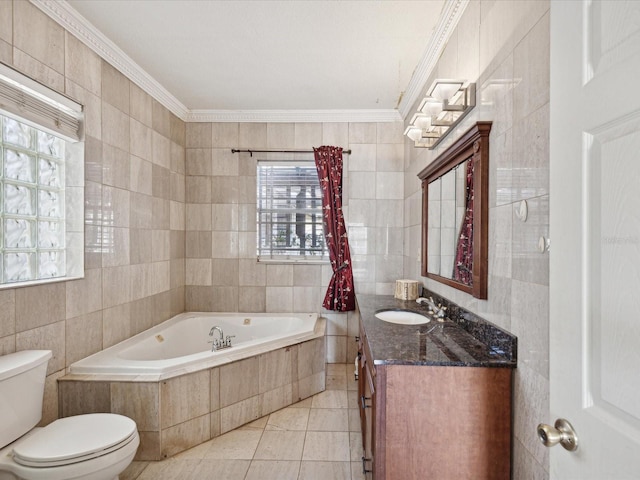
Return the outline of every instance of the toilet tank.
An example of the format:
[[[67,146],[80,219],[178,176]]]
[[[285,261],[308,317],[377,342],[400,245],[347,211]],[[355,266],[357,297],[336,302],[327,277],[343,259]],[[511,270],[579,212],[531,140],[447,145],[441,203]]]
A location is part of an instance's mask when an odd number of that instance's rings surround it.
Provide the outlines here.
[[[0,357],[0,448],[4,447],[29,431],[39,422],[42,416],[42,408],[45,380],[48,360],[52,357],[52,352],[48,350],[25,350]]]

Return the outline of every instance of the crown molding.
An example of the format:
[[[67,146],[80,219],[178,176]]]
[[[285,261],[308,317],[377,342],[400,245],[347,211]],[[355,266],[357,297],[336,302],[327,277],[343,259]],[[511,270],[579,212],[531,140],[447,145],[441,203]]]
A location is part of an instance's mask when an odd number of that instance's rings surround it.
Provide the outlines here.
[[[388,122],[403,121],[396,109],[380,109],[376,110],[192,110],[187,114],[186,122],[239,122],[292,123],[317,122]]]
[[[41,10],[110,64],[121,72],[128,78],[181,119],[185,121],[189,111],[186,106],[177,99],[127,55],[116,45],[74,9],[70,5],[66,0],[30,0],[32,4]]]
[[[411,112],[411,107],[422,94],[422,90],[434,69],[451,35],[455,29],[470,0],[446,0],[438,24],[434,30],[433,34],[423,55],[413,74],[408,86],[398,107],[399,113],[402,119],[406,119]]]
[[[429,48],[425,53],[413,76],[401,103],[398,109],[360,110],[190,110],[77,11],[65,0],[30,0],[30,2],[63,27],[156,100],[185,122],[300,122],[389,122],[402,121],[417,98],[469,0],[447,0],[443,9],[443,13],[433,36],[438,42],[437,47]]]

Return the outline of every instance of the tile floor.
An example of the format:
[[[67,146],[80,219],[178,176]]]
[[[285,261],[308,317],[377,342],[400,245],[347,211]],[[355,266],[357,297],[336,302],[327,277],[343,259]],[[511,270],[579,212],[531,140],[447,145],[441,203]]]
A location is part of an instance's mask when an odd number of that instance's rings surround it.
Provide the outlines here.
[[[213,478],[217,480],[364,480],[361,468],[362,447],[357,399],[357,384],[354,379],[352,364],[327,364],[326,391],[257,420],[161,462],[134,462],[120,476],[120,480],[197,480]]]

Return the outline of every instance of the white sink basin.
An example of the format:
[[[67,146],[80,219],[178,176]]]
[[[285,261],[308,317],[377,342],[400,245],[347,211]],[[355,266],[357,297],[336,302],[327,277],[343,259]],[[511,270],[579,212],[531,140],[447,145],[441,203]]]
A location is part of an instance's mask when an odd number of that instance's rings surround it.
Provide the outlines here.
[[[430,318],[417,313],[406,311],[387,310],[376,313],[375,317],[381,320],[392,323],[407,325],[418,325],[430,322]]]

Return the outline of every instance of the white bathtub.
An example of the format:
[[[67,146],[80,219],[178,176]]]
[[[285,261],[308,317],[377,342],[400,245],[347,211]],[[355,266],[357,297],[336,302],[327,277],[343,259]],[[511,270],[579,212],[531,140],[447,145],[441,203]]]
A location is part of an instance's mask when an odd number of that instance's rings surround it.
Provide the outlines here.
[[[140,380],[159,380],[228,363],[323,336],[325,329],[325,321],[315,313],[220,313],[186,312],[178,315],[156,326],[122,342],[70,365],[70,374],[89,375],[101,375],[125,380],[130,377]],[[214,332],[214,338],[208,335],[213,326],[221,327],[225,336],[232,336],[232,347],[212,352],[210,340],[218,337],[218,332]]]

